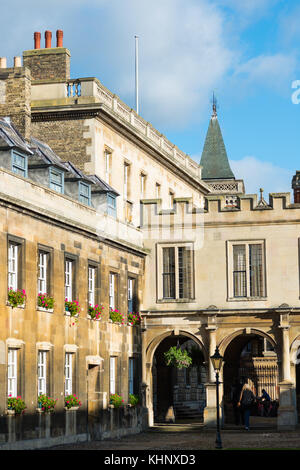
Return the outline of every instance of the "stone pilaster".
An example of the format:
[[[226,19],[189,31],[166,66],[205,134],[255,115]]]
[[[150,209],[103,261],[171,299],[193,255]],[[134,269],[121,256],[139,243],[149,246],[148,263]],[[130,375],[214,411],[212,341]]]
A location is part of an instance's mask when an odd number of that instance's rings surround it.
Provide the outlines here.
[[[290,350],[289,329],[290,327],[288,323],[289,321],[288,315],[281,315],[281,323],[279,327],[282,332],[282,366],[281,375],[282,379],[279,385],[279,405],[277,423],[278,430],[290,430],[295,429],[297,419],[294,401],[293,392],[294,385],[291,380],[290,365]]]

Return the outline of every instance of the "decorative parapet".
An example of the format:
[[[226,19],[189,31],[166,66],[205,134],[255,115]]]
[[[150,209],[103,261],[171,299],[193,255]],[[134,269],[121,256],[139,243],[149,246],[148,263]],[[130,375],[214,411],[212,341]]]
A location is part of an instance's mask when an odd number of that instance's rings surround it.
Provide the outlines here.
[[[141,200],[141,223],[140,227],[143,234],[144,241],[148,245],[148,240],[164,242],[164,241],[191,242],[197,243],[197,247],[201,246],[203,241],[204,219],[204,210],[193,205],[191,198],[174,198],[174,204],[172,209],[163,209],[161,199]]]
[[[291,197],[290,193],[269,193],[269,203],[261,204],[262,199],[258,200],[257,194],[249,194],[237,195],[238,202],[235,207],[230,207],[226,206],[226,195],[209,195],[205,196],[205,213],[219,212],[226,213],[238,212],[255,211],[270,211],[274,210],[278,211],[294,209],[300,209],[300,204],[291,204]]]
[[[131,127],[134,132],[141,136],[153,147],[160,152],[162,152],[174,161],[185,171],[192,175],[197,180],[201,180],[201,172],[202,167],[190,157],[173,144],[162,134],[140,116],[131,108],[121,101],[119,97],[111,92],[96,78],[79,78],[66,81],[51,82],[44,80],[36,81],[32,83],[32,103],[33,109],[58,106],[68,106],[73,104],[84,105],[102,103],[108,111],[114,114],[125,123]],[[209,187],[202,180],[201,183],[209,193]]]

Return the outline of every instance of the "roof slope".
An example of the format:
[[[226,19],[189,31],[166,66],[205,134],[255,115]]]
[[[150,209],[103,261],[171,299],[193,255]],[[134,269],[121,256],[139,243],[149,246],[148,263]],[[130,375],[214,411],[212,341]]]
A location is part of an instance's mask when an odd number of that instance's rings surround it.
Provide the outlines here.
[[[227,154],[218,120],[216,114],[213,114],[209,125],[201,158],[200,166],[202,164],[202,179],[236,179],[230,167]]]

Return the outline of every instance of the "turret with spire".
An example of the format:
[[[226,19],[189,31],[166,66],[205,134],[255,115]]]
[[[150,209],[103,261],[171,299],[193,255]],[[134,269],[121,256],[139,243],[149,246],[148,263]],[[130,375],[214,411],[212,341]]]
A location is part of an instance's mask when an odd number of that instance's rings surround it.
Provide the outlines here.
[[[212,113],[202,153],[200,164],[202,167],[202,178],[211,188],[215,194],[224,194],[228,193],[230,197],[235,194],[241,194],[245,193],[243,180],[236,180],[231,168],[229,162],[221,131],[218,120],[217,111],[217,101],[214,93],[213,95],[212,106]],[[233,200],[237,199],[233,196]]]

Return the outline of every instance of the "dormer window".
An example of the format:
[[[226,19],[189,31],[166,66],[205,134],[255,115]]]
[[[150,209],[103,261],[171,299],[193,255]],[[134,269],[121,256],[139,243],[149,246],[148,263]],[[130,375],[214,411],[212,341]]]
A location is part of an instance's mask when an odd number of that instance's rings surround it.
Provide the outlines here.
[[[116,218],[116,196],[110,193],[108,193],[107,196],[107,214],[115,218]]]
[[[82,182],[79,182],[79,201],[82,203],[90,206],[91,204],[91,189],[90,185]]]
[[[64,192],[64,176],[63,171],[60,170],[56,168],[50,167],[50,188],[58,192],[63,194]]]
[[[27,177],[27,156],[21,154],[14,151],[12,153],[12,171],[17,174],[24,177]]]

